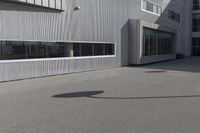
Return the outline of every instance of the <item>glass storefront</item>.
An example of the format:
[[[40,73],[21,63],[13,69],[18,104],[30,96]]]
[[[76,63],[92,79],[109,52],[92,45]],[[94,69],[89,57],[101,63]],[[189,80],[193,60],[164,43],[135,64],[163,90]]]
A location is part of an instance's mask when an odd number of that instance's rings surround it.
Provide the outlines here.
[[[144,27],[143,32],[143,56],[152,56],[157,55],[172,54],[174,51],[174,34],[172,33],[156,30]]]

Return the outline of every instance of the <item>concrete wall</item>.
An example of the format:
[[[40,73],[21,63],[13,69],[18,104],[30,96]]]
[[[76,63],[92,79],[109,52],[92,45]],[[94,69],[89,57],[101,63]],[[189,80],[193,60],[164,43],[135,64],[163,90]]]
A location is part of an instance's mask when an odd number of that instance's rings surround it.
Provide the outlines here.
[[[58,40],[67,41],[89,41],[112,42],[116,43],[116,48],[117,50],[116,57],[106,58],[85,59],[52,61],[32,61],[20,63],[20,62],[14,63],[16,64],[0,62],[0,81],[34,77],[59,74],[83,71],[117,67],[128,64],[128,35],[129,31],[128,26],[128,22],[129,18],[140,19],[154,23],[157,23],[166,27],[172,27],[181,31],[178,34],[177,51],[183,53],[188,53],[187,49],[189,45],[188,42],[187,30],[191,28],[184,29],[185,27],[189,27],[188,21],[185,22],[190,16],[185,15],[188,10],[187,10],[185,2],[189,0],[148,0],[157,3],[163,7],[163,15],[159,16],[151,14],[141,11],[141,0],[67,0],[63,2],[63,6],[64,12],[29,6],[4,2],[0,1],[0,39],[9,40],[29,40],[54,41]],[[167,19],[167,14],[166,9],[172,9],[181,15],[181,23],[179,24]],[[74,12],[74,6],[81,6],[80,10]],[[55,67],[48,68],[51,63]],[[62,64],[62,67],[55,64]],[[42,71],[44,69],[47,71]]]

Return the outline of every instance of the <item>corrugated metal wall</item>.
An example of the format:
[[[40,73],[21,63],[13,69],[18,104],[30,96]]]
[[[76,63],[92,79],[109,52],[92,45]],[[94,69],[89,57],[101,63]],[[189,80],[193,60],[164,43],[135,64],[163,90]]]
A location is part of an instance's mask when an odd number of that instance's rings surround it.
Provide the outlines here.
[[[65,60],[58,60],[38,61],[22,62],[4,63],[0,63],[0,81],[3,81],[21,79],[35,77],[39,77],[51,75],[56,75],[60,74],[78,72],[83,71],[96,70],[104,68],[109,68],[116,67],[114,58],[100,58],[98,59],[83,59],[73,60],[69,59]]]
[[[108,42],[112,42],[116,43],[117,50],[116,57],[97,58],[87,59],[77,59],[73,60],[69,59],[64,60],[40,61],[16,62],[8,63],[4,63],[0,62],[0,81],[11,80],[52,75],[68,73],[85,71],[117,67],[121,66],[120,59],[121,33],[121,29],[128,19],[128,9],[127,7],[129,4],[120,0],[117,2],[113,0],[111,1],[105,1],[84,0],[86,1],[68,0],[65,6],[65,12],[56,12],[52,10],[45,9],[41,9],[28,6],[21,6],[9,3],[0,3],[0,32],[0,38],[6,40],[12,39],[21,40],[40,40],[53,41],[57,40],[68,41],[91,41]],[[81,9],[80,11],[73,11],[73,9],[76,5],[80,5]]]
[[[155,23],[163,23],[172,27],[180,28],[179,24],[172,22],[166,22],[166,14],[162,17],[154,15],[141,11],[141,0],[67,0],[63,2],[63,6],[64,12],[58,12],[53,10],[38,8],[31,6],[20,5],[4,2],[0,2],[0,39],[9,40],[30,40],[53,41],[57,40],[68,41],[89,41],[112,42],[116,43],[117,52],[115,57],[91,59],[63,60],[41,61],[10,63],[0,63],[0,81],[19,79],[52,75],[75,72],[108,68],[117,67],[128,64],[128,32],[127,23],[129,18],[141,19]],[[164,7],[168,8],[170,1],[166,0],[150,0],[156,2]],[[173,7],[178,3],[184,3],[183,0],[171,0],[176,2],[169,6]],[[177,8],[177,12],[184,16],[184,8]],[[76,5],[82,7],[78,12],[73,10]],[[187,24],[181,23],[181,27]]]

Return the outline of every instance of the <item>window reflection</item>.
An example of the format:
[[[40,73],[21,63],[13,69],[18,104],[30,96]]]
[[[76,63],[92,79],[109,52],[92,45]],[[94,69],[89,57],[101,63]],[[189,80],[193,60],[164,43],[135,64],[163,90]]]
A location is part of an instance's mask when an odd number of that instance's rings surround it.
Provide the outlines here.
[[[144,28],[143,33],[143,56],[161,55],[166,54],[171,54],[175,51],[173,51],[174,44],[174,34],[162,31],[152,29],[148,28]]]
[[[200,56],[200,38],[192,38],[192,52],[193,56]]]
[[[159,15],[161,15],[162,11],[162,10],[161,6],[158,5],[153,3],[146,0],[142,0],[142,9],[149,12]]]
[[[198,0],[193,0],[193,10],[200,10],[200,1]]]
[[[82,45],[81,43],[81,56],[92,56],[93,54],[93,46],[94,44],[87,43],[83,43]]]
[[[46,7],[53,8],[57,9],[62,10],[63,1],[61,0],[16,0],[14,1],[24,2],[24,3],[37,5]]]
[[[89,56],[95,56],[114,55],[115,53],[115,46],[114,44],[98,43],[75,43],[55,42],[41,42],[21,41],[0,41],[0,60],[19,59],[25,59],[44,58],[50,58],[69,57]]]

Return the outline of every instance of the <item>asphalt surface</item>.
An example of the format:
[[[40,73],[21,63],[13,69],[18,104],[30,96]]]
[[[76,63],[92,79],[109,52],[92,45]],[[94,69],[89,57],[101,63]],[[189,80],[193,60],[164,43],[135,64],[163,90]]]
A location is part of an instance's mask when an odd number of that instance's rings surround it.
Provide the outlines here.
[[[139,67],[127,67],[104,70],[59,76],[1,83],[0,84],[0,133],[200,133],[200,58],[194,57],[183,60],[178,60]]]

